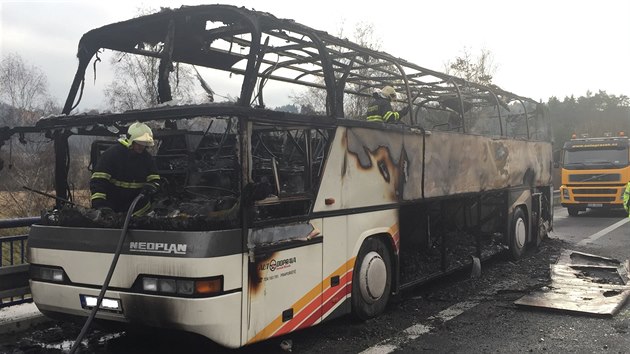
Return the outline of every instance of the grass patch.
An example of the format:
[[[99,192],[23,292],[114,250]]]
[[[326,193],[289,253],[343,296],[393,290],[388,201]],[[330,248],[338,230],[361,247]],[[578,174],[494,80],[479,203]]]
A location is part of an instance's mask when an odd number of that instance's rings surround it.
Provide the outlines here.
[[[2,254],[2,261],[0,266],[6,266],[27,263],[26,254],[27,240],[22,241],[17,241],[1,242]],[[22,242],[24,246],[24,253],[22,253]],[[11,257],[13,254],[13,258]],[[13,246],[13,248],[10,247]]]

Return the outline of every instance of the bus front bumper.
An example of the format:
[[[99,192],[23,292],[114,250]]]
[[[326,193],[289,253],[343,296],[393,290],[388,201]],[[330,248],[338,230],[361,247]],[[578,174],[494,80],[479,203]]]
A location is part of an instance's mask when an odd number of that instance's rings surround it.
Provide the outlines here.
[[[112,304],[120,304],[118,309],[113,307],[99,311],[95,317],[100,320],[122,322],[132,325],[157,327],[192,332],[202,335],[221,345],[232,348],[241,347],[241,291],[207,298],[189,298],[173,297],[115,291],[107,291],[105,297]],[[30,284],[33,299],[38,309],[44,313],[56,313],[66,315],[88,317],[91,310],[85,303],[86,296],[94,300],[101,290],[70,285],[36,281],[31,280]]]

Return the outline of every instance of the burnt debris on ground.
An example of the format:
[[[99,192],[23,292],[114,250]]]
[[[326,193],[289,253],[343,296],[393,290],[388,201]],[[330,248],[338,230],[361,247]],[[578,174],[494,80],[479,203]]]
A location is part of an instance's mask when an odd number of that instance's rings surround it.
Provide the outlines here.
[[[549,285],[519,299],[514,303],[520,306],[567,311],[595,315],[614,315],[623,305],[630,294],[630,286],[628,280],[629,260],[621,261],[615,259],[569,250],[565,250],[558,261],[550,265],[551,277]]]

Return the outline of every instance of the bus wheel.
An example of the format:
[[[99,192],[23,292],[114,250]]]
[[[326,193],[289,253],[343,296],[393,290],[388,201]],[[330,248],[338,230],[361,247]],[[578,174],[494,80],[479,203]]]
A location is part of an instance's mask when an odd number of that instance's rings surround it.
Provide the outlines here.
[[[391,269],[391,259],[389,251],[383,242],[376,238],[370,238],[365,241],[362,246],[356,259],[353,275],[352,296],[352,312],[358,319],[365,320],[374,317],[380,314],[384,311],[390,296],[392,272]]]
[[[513,259],[518,259],[522,257],[524,253],[527,242],[527,219],[525,213],[521,207],[517,207],[514,211],[511,222],[510,232],[509,247],[510,252]]]
[[[569,216],[578,216],[579,212],[579,209],[575,207],[567,207],[567,209]]]

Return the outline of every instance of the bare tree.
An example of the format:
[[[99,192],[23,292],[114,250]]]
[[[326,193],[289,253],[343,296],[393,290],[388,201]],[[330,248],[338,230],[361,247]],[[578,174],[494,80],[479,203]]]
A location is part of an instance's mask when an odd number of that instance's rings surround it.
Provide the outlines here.
[[[20,187],[25,186],[46,190],[52,189],[53,161],[52,145],[42,134],[29,134],[9,139],[2,151],[2,159],[5,160],[4,169],[0,171],[0,202],[4,207],[3,217],[36,215],[45,203],[41,198],[26,194]],[[33,125],[41,116],[59,112],[58,106],[54,103],[49,95],[46,75],[37,67],[27,63],[17,54],[13,53],[2,57],[0,64],[0,99],[5,105],[0,116],[0,125],[14,126],[19,125]]]
[[[21,56],[15,53],[11,53],[3,57],[0,63],[0,99],[12,108],[9,113],[0,118],[0,124],[14,126],[14,125],[31,124],[43,114],[47,114],[56,108],[49,95],[46,75],[36,66],[30,65],[23,60]]]
[[[445,64],[445,72],[448,74],[459,77],[471,82],[486,85],[491,85],[493,77],[497,70],[497,66],[494,64],[493,55],[488,49],[482,48],[478,56],[474,56],[468,48],[464,48],[461,55],[456,57],[451,61],[447,61]]]
[[[158,104],[158,83],[160,58],[124,53],[118,53],[111,58],[111,63],[114,68],[114,80],[104,91],[109,107],[114,111],[120,111],[153,107]],[[173,99],[182,103],[192,103],[194,99],[195,74],[192,67],[186,64],[172,63],[169,68],[170,72],[169,77]],[[161,53],[164,49],[164,43],[144,43],[142,49],[153,52]],[[143,16],[160,11],[151,8],[139,8],[136,16]]]
[[[326,92],[322,89],[311,87],[290,97],[292,102],[301,108],[301,113],[323,113],[326,109]],[[370,23],[362,22],[356,26],[352,35],[352,41],[364,47],[376,50],[380,49],[382,43],[380,39],[376,37],[374,30],[374,25]],[[344,98],[344,110],[346,117],[359,117],[363,115],[369,98],[361,97],[354,95],[346,95]],[[344,23],[342,23],[338,35],[339,38],[345,38],[344,27]],[[366,76],[370,76],[369,69],[359,69],[365,71],[360,74]],[[349,59],[339,59],[344,60],[349,61]],[[323,84],[323,79],[319,83]]]
[[[111,110],[118,111],[155,107],[158,103],[158,89],[159,59],[151,57],[131,55],[126,53],[120,53],[113,57],[111,61],[114,68],[114,80],[105,90],[105,95]],[[172,69],[169,82],[174,83],[173,98],[183,103],[191,103],[194,96],[194,73],[190,67],[177,64]],[[152,51],[162,51],[161,44],[153,46]]]

